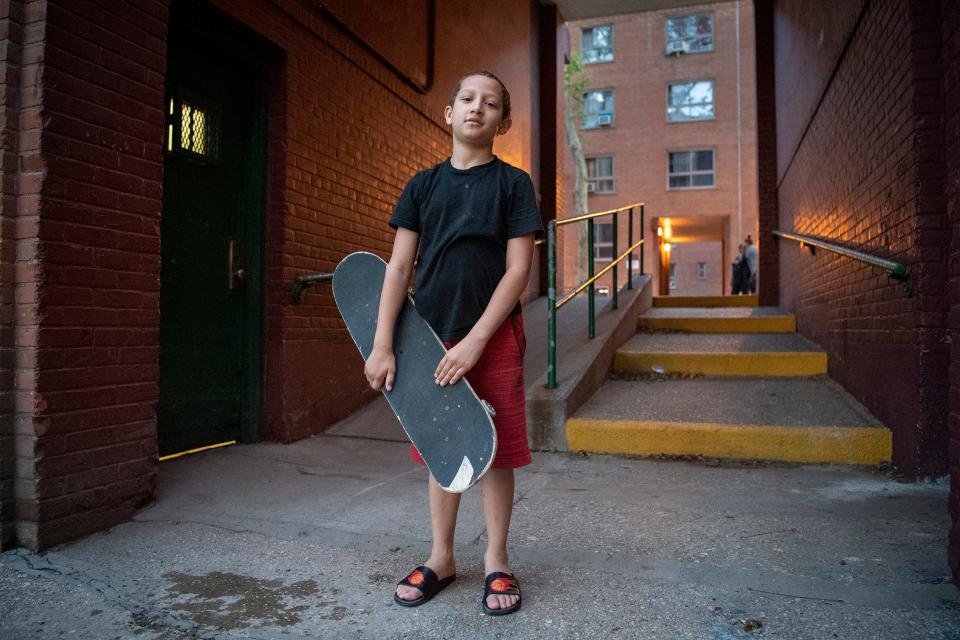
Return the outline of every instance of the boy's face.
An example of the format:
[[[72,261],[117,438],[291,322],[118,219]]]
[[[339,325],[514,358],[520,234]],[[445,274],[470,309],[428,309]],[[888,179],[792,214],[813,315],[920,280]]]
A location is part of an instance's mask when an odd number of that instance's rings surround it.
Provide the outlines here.
[[[446,123],[452,127],[454,137],[463,142],[475,144],[490,144],[496,134],[503,135],[509,128],[511,121],[502,119],[503,100],[500,85],[495,79],[478,75],[464,78],[452,106],[447,106],[444,112]]]

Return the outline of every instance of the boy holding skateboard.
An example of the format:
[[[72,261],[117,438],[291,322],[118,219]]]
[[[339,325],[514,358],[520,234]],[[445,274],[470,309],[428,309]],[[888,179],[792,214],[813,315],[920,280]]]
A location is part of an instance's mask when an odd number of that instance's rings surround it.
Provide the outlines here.
[[[470,385],[496,410],[497,454],[481,484],[488,543],[484,558],[486,578],[482,606],[488,615],[504,615],[520,609],[520,586],[508,567],[507,538],[514,496],[514,469],[531,463],[526,431],[523,362],[525,343],[519,299],[527,284],[536,234],[543,231],[530,175],[500,160],[492,151],[494,136],[505,134],[511,125],[509,93],[501,81],[490,72],[478,72],[460,78],[443,113],[453,132],[452,155],[445,161],[414,176],[406,185],[389,224],[397,231],[383,286],[373,349],[366,363],[365,374],[373,389],[391,391],[396,370],[392,341],[395,323],[407,292],[419,246],[420,258],[416,265],[416,308],[450,350],[436,366],[435,384],[455,384],[469,373]],[[431,557],[398,584],[394,599],[403,606],[417,606],[426,602],[455,579],[454,537],[460,494],[445,492],[430,475],[428,489],[433,539]],[[410,449],[415,461],[423,462],[416,450]]]

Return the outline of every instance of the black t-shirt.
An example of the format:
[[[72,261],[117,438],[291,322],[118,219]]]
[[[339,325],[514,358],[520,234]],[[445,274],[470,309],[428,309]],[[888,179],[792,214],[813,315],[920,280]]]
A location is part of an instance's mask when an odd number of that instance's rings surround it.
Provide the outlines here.
[[[389,224],[395,229],[400,226],[420,234],[420,256],[416,271],[416,308],[443,340],[457,340],[465,336],[479,319],[506,270],[506,249],[508,239],[534,233],[542,235],[542,225],[532,182],[527,173],[496,158],[489,162],[463,170],[454,168],[449,159],[417,174],[409,181],[401,195]]]

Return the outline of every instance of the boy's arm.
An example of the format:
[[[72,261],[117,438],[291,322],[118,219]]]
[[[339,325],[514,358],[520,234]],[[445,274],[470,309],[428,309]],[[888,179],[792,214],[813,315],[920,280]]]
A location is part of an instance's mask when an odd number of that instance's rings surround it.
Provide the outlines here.
[[[507,244],[506,265],[506,272],[498,284],[486,308],[480,318],[471,330],[441,361],[435,373],[438,383],[442,385],[455,383],[469,371],[476,363],[490,339],[513,309],[527,285],[531,268],[534,245],[534,233],[509,239]]]
[[[395,361],[393,355],[393,339],[395,323],[407,294],[419,240],[419,234],[403,227],[398,227],[390,260],[387,266],[382,289],[376,331],[372,351],[365,367],[365,374],[373,389],[377,390],[386,382],[387,391],[392,390],[395,371]]]

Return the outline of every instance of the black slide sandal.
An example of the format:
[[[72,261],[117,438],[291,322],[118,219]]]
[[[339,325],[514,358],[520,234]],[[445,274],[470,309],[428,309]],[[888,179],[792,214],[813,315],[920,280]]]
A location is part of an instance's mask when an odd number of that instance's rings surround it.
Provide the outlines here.
[[[486,576],[484,592],[482,604],[484,613],[493,616],[498,616],[510,614],[520,609],[521,605],[521,594],[519,582],[513,575],[503,572],[493,572]],[[493,609],[487,606],[487,598],[491,595],[514,595],[518,596],[517,602],[512,606],[501,609]]]
[[[414,607],[426,603],[455,580],[456,574],[439,581],[437,575],[429,567],[419,566],[405,578],[399,582],[397,586],[404,585],[415,588],[421,591],[421,596],[413,600],[405,600],[394,591],[394,599],[397,604],[406,607]]]

